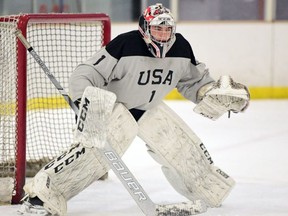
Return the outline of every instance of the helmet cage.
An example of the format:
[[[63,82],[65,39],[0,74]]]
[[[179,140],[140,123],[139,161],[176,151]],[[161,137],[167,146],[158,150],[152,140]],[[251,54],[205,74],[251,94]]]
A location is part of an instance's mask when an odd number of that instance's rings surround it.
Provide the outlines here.
[[[150,35],[151,39],[155,41],[156,42],[168,42],[175,34],[175,24],[173,18],[168,14],[161,14],[149,22],[145,20],[144,26],[145,24],[146,26],[146,34]],[[159,29],[161,33],[162,34],[167,35],[167,32],[164,31],[169,31],[169,38],[163,41],[160,39],[155,38],[152,33],[151,30],[152,27],[157,27],[153,29]]]

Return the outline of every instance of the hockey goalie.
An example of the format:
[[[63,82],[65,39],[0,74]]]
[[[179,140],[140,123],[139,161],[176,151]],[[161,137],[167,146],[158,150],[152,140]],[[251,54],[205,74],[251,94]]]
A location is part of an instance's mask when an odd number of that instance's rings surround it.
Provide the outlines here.
[[[70,79],[70,93],[72,98],[79,107],[79,111],[74,133],[74,141],[68,149],[42,168],[31,181],[26,184],[24,188],[26,193],[19,213],[23,215],[67,215],[67,201],[85,189],[93,182],[108,172],[109,167],[99,150],[99,146],[104,145],[107,141],[119,155],[123,155],[137,135],[146,143],[148,152],[156,161],[162,165],[162,171],[175,190],[193,202],[199,200],[206,205],[191,215],[203,212],[210,208],[220,207],[233,188],[235,181],[227,174],[215,165],[210,154],[201,140],[178,115],[163,102],[163,98],[173,89],[177,88],[184,97],[196,104],[194,111],[210,119],[215,120],[228,112],[240,113],[248,107],[249,99],[248,89],[243,85],[234,81],[229,75],[221,76],[218,80],[214,80],[203,63],[196,61],[191,45],[180,33],[176,33],[176,25],[170,10],[160,4],[149,6],[139,18],[139,29],[124,33],[118,36],[88,60],[78,65]]]

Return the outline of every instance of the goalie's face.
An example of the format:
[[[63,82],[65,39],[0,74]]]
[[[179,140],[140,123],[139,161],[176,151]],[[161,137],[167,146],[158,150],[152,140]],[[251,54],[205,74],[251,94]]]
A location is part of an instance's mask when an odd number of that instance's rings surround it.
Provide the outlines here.
[[[172,33],[172,27],[170,26],[163,26],[160,25],[156,26],[150,26],[150,32],[152,39],[153,40],[161,43],[169,41],[171,37]]]

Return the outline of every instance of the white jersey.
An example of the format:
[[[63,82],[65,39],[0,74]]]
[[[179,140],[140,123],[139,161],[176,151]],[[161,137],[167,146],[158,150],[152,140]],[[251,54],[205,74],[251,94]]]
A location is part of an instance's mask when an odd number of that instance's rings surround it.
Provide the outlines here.
[[[191,47],[187,40],[179,33],[176,34],[176,40],[173,45],[167,53],[165,58],[155,58],[148,49],[139,32],[135,30],[118,36],[89,59],[85,62],[77,66],[70,79],[70,93],[73,100],[81,98],[85,88],[89,85],[95,86],[113,92],[117,95],[117,102],[123,103],[128,109],[136,108],[134,109],[146,110],[158,105],[169,92],[176,87],[183,96],[195,103],[198,102],[196,97],[199,89],[206,84],[214,81],[210,76],[208,70],[197,64]]]

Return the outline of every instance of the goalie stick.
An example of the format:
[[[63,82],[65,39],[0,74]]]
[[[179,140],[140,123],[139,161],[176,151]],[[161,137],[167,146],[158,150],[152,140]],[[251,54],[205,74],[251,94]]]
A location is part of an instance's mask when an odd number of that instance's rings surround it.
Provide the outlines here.
[[[103,145],[101,148],[97,147],[100,151],[108,164],[118,178],[135,201],[139,207],[146,216],[184,216],[193,215],[205,212],[207,209],[206,204],[200,200],[190,201],[172,204],[156,204],[152,201],[139,183],[122,160],[121,158],[106,140],[104,147]],[[61,85],[53,75],[37,53],[35,52],[33,48],[23,35],[20,30],[16,30],[15,34],[17,37],[32,56],[42,69],[47,76],[75,113],[78,116],[78,108]]]

